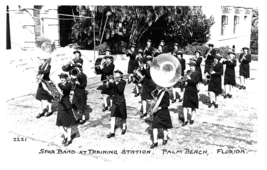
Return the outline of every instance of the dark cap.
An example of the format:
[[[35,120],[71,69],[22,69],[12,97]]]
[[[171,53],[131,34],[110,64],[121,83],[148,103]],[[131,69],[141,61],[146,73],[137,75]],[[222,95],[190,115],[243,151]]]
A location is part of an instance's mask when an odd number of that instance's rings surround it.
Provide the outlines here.
[[[60,78],[67,78],[69,76],[65,73],[60,73],[62,74],[58,75]]]
[[[113,59],[113,56],[109,55],[105,56],[104,55],[104,59],[111,58],[109,59]]]
[[[196,53],[194,54],[199,53],[199,55],[201,55],[201,51],[200,50],[196,50],[195,52]]]
[[[178,43],[175,43],[174,46],[178,46]]]
[[[162,45],[158,45],[162,47],[164,46]]]
[[[215,58],[219,60],[222,58],[220,54],[216,54],[214,58]]]
[[[151,42],[151,39],[148,39],[147,42]]]
[[[138,53],[143,53],[143,51],[144,50],[140,49],[139,48]]]
[[[230,54],[237,55],[233,52],[229,51],[228,54],[228,55]]]
[[[133,44],[129,47],[134,47],[135,48],[136,47],[135,44]]]
[[[242,50],[246,50],[245,49],[249,50],[249,48],[247,47],[243,47]]]
[[[72,53],[74,54],[79,53],[80,57],[81,56],[81,52],[77,50]]]
[[[195,66],[196,64],[196,62],[192,60],[191,59],[189,63],[188,64],[188,65],[192,65]]]
[[[108,48],[106,48],[105,52],[109,51],[110,52],[112,51]]]
[[[161,42],[166,42],[163,40],[161,40]]]
[[[153,59],[154,58],[150,55],[147,55],[145,59],[145,61],[152,61]]]
[[[122,75],[123,75],[123,72],[119,70],[115,70],[114,73],[118,73]]]
[[[208,46],[210,47],[214,47],[214,44],[209,43]]]

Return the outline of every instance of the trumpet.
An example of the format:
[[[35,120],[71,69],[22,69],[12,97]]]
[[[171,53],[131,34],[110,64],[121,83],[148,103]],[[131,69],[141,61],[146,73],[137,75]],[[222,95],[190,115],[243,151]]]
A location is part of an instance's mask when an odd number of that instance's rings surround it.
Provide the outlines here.
[[[209,74],[207,74],[206,78],[208,82],[211,78],[211,72],[212,72],[214,68],[216,63],[214,62],[213,62],[209,71]]]
[[[188,80],[188,76],[189,76],[194,72],[190,70],[189,71],[188,69],[187,74],[185,74],[182,78],[178,80],[178,86],[180,87],[184,86],[186,81]]]

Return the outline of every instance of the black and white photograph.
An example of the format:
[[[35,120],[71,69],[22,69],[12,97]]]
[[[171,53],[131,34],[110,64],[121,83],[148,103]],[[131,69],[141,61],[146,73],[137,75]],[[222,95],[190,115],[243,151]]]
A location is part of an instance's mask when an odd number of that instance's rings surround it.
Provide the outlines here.
[[[258,101],[259,79],[264,79],[259,73],[258,35],[259,31],[259,8],[257,4],[249,5],[240,1],[237,5],[204,4],[198,5],[193,3],[189,5],[169,4],[156,5],[149,1],[144,5],[90,5],[90,1],[79,5],[74,2],[68,5],[60,5],[55,2],[35,2],[44,5],[26,4],[18,2],[5,5],[6,50],[3,57],[7,68],[3,73],[10,77],[4,81],[8,86],[4,95],[6,108],[5,117],[7,135],[1,139],[10,152],[7,156],[21,158],[26,157],[43,160],[44,164],[50,164],[45,158],[58,159],[69,158],[76,164],[87,166],[91,162],[107,163],[132,162],[136,164],[145,163],[171,162],[174,164],[185,161],[191,161],[192,167],[196,161],[235,161],[240,164],[252,161],[258,154],[258,132],[259,106]]]

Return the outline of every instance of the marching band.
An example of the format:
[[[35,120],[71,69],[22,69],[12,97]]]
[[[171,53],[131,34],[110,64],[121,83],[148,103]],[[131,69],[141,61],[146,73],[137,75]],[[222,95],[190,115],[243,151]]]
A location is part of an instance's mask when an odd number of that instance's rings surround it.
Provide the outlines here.
[[[164,58],[161,56],[167,54],[167,48],[163,39],[156,50],[151,45],[151,41],[149,38],[147,45],[144,49],[135,50],[135,44],[132,44],[126,54],[129,58],[128,69],[128,83],[135,83],[136,98],[141,94],[141,119],[150,115],[153,135],[153,142],[150,148],[152,149],[158,146],[158,129],[163,129],[164,136],[162,145],[167,145],[169,129],[173,127],[169,109],[171,97],[168,90],[172,89],[173,95],[172,103],[176,103],[176,91],[180,96],[179,102],[182,102],[184,120],[181,126],[185,127],[189,122],[190,126],[194,123],[197,110],[199,107],[199,83],[203,82],[201,64],[204,58],[205,66],[204,73],[206,77],[208,86],[208,94],[210,101],[207,108],[213,107],[218,108],[218,96],[223,93],[222,88],[222,77],[224,73],[224,86],[225,94],[222,96],[226,99],[232,97],[232,88],[236,86],[235,75],[235,68],[237,64],[234,51],[229,51],[226,58],[222,58],[213,48],[214,44],[208,44],[209,48],[202,57],[201,50],[196,50],[194,56],[188,60],[189,70],[186,71],[186,63],[183,57],[183,52],[178,49],[178,43],[174,43],[174,48],[170,55]],[[83,72],[83,62],[80,51],[74,51],[75,58],[68,64],[63,66],[62,70],[68,73],[61,73],[59,76],[61,81],[58,85],[58,92],[60,95],[58,102],[58,109],[56,125],[61,127],[63,136],[63,145],[67,146],[72,143],[70,127],[78,124],[82,124],[86,122],[86,117],[85,112],[86,108],[87,94],[86,88],[87,84],[87,76]],[[113,57],[110,52],[110,49],[106,49],[106,55],[101,59],[101,63],[93,67],[101,74],[103,105],[103,112],[107,110],[111,112],[110,119],[111,128],[107,138],[115,137],[115,119],[118,117],[122,119],[122,131],[121,135],[125,135],[127,128],[127,112],[126,101],[124,93],[126,85],[122,71],[118,70],[114,71],[115,66],[113,62]],[[41,64],[37,75],[38,87],[36,95],[36,99],[40,101],[39,113],[36,118],[53,114],[51,102],[55,96],[54,92],[50,91],[45,82],[51,82],[49,76],[51,67],[50,62],[50,58],[46,56],[40,57]],[[245,80],[250,77],[249,70],[249,64],[251,61],[251,56],[248,52],[248,48],[244,47],[239,59],[240,65],[240,89],[246,89]],[[175,74],[175,81],[164,87],[154,80],[151,70],[163,68],[164,72],[168,72],[166,68],[171,66],[173,68],[169,70],[178,70]],[[173,60],[177,60],[178,66],[171,65]],[[190,121],[187,120],[187,113],[191,115]],[[162,59],[166,59],[166,62],[156,63]],[[223,74],[223,65],[227,66]],[[108,97],[111,101],[108,105]],[[141,86],[141,91],[138,87]]]

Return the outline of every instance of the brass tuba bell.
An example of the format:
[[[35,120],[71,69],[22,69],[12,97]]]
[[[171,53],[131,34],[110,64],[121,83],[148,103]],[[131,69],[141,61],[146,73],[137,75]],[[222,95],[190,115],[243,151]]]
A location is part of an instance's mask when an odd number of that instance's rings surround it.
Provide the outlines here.
[[[154,58],[153,60],[150,67],[150,71],[151,77],[156,84],[161,87],[170,87],[176,84],[178,81],[181,75],[181,67],[180,63],[177,58],[170,54],[161,54]]]

